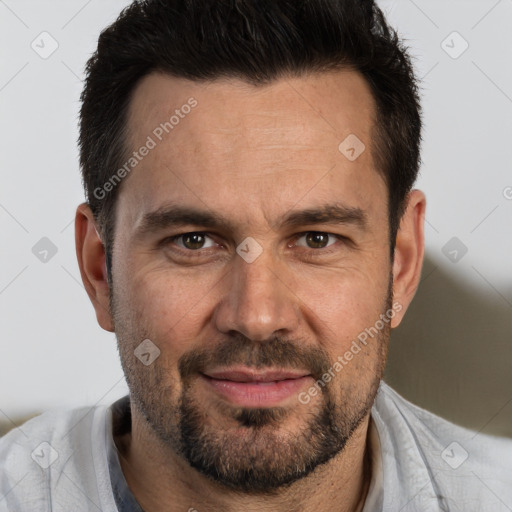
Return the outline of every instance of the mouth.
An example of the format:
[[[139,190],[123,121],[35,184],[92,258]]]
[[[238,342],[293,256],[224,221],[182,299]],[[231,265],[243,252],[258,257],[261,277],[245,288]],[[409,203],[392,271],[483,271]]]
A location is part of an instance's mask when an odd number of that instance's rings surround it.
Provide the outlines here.
[[[234,368],[230,369],[216,370],[204,372],[200,376],[209,389],[235,405],[250,407],[268,407],[278,405],[288,398],[298,393],[306,384],[313,380],[310,374],[303,371],[279,369],[271,369],[263,371],[257,371],[247,368]]]
[[[308,372],[295,371],[280,369],[261,371],[255,371],[248,368],[234,368],[236,369],[214,370],[205,372],[204,375],[211,378],[219,380],[227,380],[235,382],[251,382],[268,383],[291,379],[295,379],[310,375]]]

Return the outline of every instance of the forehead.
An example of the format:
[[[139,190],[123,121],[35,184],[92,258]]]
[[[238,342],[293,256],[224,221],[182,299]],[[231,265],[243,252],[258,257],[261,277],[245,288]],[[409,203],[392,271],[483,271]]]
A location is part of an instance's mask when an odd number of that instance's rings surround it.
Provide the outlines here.
[[[373,189],[386,202],[384,184],[373,163],[371,139],[375,106],[369,86],[359,73],[347,70],[296,77],[282,78],[266,85],[256,86],[235,78],[201,82],[191,81],[155,72],[143,78],[134,90],[128,113],[128,146],[131,152],[146,146],[150,148],[130,171],[119,197],[119,203],[128,202],[131,207],[131,220],[134,224],[145,213],[167,203],[201,204],[203,208],[218,210],[239,209],[241,221],[254,222],[254,215],[268,218],[303,200],[311,206],[334,199],[351,203],[369,203],[369,189]],[[366,148],[356,160],[352,161],[338,148],[345,139],[361,145],[355,149]]]
[[[275,136],[279,130],[280,143],[300,142],[293,139],[300,131],[304,144],[318,142],[320,138],[330,135],[336,141],[351,128],[364,137],[373,125],[374,101],[368,84],[360,74],[350,69],[297,77],[282,78],[268,84],[255,86],[237,78],[220,78],[213,81],[196,82],[156,72],[144,77],[134,89],[129,109],[128,124],[132,143],[153,132],[160,124],[170,120],[173,114],[178,114],[181,129],[177,131],[177,119],[173,120],[172,139],[178,142],[193,135],[207,142],[214,142],[226,132],[237,136],[231,143],[257,144],[266,142],[261,138],[271,130]],[[187,122],[183,123],[183,113],[179,112],[192,97],[196,100],[199,108],[193,108],[193,115],[187,116]]]

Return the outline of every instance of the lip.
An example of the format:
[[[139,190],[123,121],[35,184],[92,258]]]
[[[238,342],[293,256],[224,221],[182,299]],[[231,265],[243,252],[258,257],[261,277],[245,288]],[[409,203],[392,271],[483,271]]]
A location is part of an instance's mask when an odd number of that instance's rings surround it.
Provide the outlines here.
[[[288,379],[295,379],[309,375],[309,372],[280,369],[271,369],[263,371],[258,371],[248,368],[238,367],[229,369],[208,371],[203,374],[214,379],[234,381],[235,382],[273,382]]]
[[[255,372],[247,369],[232,369],[207,372],[199,376],[209,389],[235,405],[249,407],[270,407],[278,405],[291,396],[296,396],[304,386],[312,381],[312,376],[303,372],[280,370],[272,370]]]

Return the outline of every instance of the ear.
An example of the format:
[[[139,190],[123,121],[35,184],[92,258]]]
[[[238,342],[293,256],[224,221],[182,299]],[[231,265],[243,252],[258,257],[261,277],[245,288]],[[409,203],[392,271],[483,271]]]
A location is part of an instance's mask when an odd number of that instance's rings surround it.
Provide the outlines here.
[[[111,332],[114,332],[113,322],[110,311],[109,302],[109,287],[107,277],[105,250],[97,229],[96,223],[92,211],[87,203],[82,203],[77,208],[75,220],[75,243],[78,262],[83,283],[95,310],[98,323],[104,329]]]
[[[400,304],[401,308],[392,320],[391,324],[393,328],[399,325],[416,292],[420,280],[424,254],[424,225],[426,206],[426,198],[423,192],[419,190],[413,190],[409,193],[406,210],[401,220],[399,229],[397,233],[394,255],[393,272],[393,301]]]

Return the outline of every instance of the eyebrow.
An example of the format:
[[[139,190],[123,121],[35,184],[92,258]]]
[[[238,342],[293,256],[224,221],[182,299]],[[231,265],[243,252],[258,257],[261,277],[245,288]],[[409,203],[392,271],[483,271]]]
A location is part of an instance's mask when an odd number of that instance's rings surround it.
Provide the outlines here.
[[[353,225],[363,230],[367,229],[368,222],[366,212],[358,207],[351,207],[339,204],[334,204],[298,211],[293,211],[287,214],[281,222],[284,227],[296,227],[301,225],[322,224],[330,224]]]
[[[157,233],[166,229],[189,225],[199,226],[210,229],[222,229],[233,232],[237,229],[230,220],[218,213],[189,207],[173,205],[167,205],[144,215],[136,231],[136,237],[138,238]],[[325,224],[340,225],[352,225],[361,230],[366,230],[368,223],[367,214],[362,208],[346,206],[338,203],[330,204],[298,211],[292,211],[285,214],[278,219],[274,225],[274,229],[278,227],[291,228],[303,225]]]

